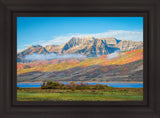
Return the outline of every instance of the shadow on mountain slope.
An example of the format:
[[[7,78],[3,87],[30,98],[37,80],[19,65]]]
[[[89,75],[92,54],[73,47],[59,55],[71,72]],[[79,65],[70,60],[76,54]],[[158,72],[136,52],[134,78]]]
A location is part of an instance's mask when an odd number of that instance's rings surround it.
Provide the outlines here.
[[[143,80],[143,61],[141,60],[139,60],[134,62],[121,65],[104,65],[106,66],[100,65],[94,65],[86,67],[83,66],[75,67],[68,69],[60,71],[46,72],[35,71],[23,73],[24,74],[19,74],[17,77],[18,82],[33,81],[92,81],[111,82],[142,82]]]

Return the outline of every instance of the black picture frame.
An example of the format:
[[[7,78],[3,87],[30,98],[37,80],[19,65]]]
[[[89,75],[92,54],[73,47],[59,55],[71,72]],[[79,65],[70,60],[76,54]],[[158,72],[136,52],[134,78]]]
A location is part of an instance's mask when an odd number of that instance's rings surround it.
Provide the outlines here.
[[[119,117],[128,118],[156,118],[160,117],[160,85],[159,87],[160,81],[160,74],[158,71],[160,63],[159,61],[160,57],[159,53],[160,43],[159,39],[160,37],[159,30],[160,32],[160,17],[158,13],[160,12],[160,1],[156,0],[114,0],[110,1],[106,0],[87,0],[83,1],[65,0],[10,0],[1,0],[0,3],[0,88],[0,118],[29,117],[33,118],[54,117],[70,118],[75,117],[92,117],[99,118],[104,117],[115,118]],[[16,48],[16,17],[19,16],[143,16],[144,18],[144,100],[141,102],[134,101],[122,102],[56,102],[17,102],[15,97],[16,93]]]

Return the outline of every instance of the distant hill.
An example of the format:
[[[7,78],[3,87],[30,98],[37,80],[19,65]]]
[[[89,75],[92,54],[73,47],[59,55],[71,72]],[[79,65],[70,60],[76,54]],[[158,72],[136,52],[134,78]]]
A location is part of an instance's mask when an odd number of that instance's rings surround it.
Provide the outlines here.
[[[44,47],[43,47],[39,45],[35,46],[31,46],[21,52],[20,51],[17,55],[17,62],[27,62],[30,60],[26,60],[23,58],[27,55],[36,54],[45,54],[54,53],[58,55],[71,54],[79,54],[84,55],[88,57],[96,57],[100,55],[106,55],[112,53],[117,50],[122,51],[128,51],[136,49],[143,49],[143,42],[130,41],[126,40],[119,40],[113,37],[103,38],[85,37],[82,38],[74,37],[67,42],[62,45],[48,45]]]
[[[31,45],[33,46],[30,46],[26,49],[23,51],[18,53],[17,56],[17,62],[25,62],[28,60],[24,60],[24,58],[26,55],[30,55],[35,53],[38,54],[46,54],[50,53],[46,50],[47,49],[39,45],[35,46]]]

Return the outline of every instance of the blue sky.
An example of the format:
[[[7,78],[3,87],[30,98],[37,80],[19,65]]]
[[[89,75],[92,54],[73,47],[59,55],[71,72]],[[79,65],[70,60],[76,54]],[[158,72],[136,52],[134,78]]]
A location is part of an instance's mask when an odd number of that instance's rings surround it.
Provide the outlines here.
[[[62,44],[69,40],[72,37],[83,37],[87,36],[100,37],[114,37],[118,39],[124,40],[128,40],[143,41],[143,17],[17,17],[17,46],[18,52],[21,51],[31,45],[41,45],[43,46],[51,44]]]

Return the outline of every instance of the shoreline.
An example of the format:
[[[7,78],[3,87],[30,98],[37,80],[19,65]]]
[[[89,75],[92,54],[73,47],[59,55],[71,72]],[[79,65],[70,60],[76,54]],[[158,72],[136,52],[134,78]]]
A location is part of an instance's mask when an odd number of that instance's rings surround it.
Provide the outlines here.
[[[105,82],[91,81],[84,81],[82,82],[84,83],[144,83],[142,82],[134,82],[136,81],[130,82],[122,82],[118,81],[110,82]],[[19,83],[43,83],[43,81],[39,81],[31,82],[33,81],[29,81],[25,82],[16,82]],[[53,82],[81,82],[83,81],[55,81]]]

